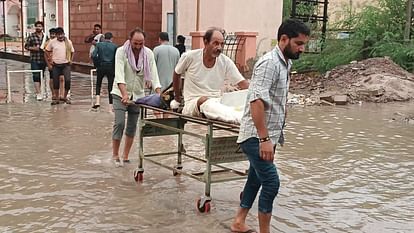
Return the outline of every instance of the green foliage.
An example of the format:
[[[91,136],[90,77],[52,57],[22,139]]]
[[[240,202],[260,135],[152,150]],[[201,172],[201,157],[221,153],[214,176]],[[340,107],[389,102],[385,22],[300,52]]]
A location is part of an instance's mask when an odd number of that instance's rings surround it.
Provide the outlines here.
[[[406,0],[378,0],[379,7],[369,6],[364,8],[362,12],[356,15],[355,23],[355,27],[356,37],[360,39],[368,39],[381,40],[385,35],[390,33],[394,34],[395,39],[399,39],[402,40],[405,22],[405,16]]]
[[[301,57],[301,59],[294,63],[293,69],[299,72],[304,71],[313,70],[317,70],[322,73],[330,70],[338,65],[342,64],[346,64],[354,60],[360,59],[360,50],[361,44],[354,40],[328,40],[325,49],[321,53],[317,54],[306,54]]]
[[[413,43],[405,43],[403,39],[406,16],[406,0],[378,0],[377,6],[368,6],[362,9],[361,13],[355,13],[351,12],[345,19],[338,24],[340,28],[351,29],[352,33],[349,39],[335,40],[336,39],[327,40],[323,51],[319,54],[309,54],[300,59],[294,67],[297,71],[304,70],[315,69],[321,72],[329,70],[339,65],[346,64],[353,60],[360,60],[365,58],[383,56],[388,56],[395,62],[404,68],[410,71],[414,69],[414,47]]]
[[[283,20],[290,18],[291,14],[292,0],[283,0]]]
[[[413,71],[414,69],[414,43],[405,44],[403,43],[393,41],[389,41],[380,44],[375,47],[375,48],[372,52],[373,57],[377,57],[388,56],[396,63],[398,64],[405,69],[409,71]]]
[[[309,2],[311,3],[300,2],[300,3],[296,5],[296,14],[304,16],[310,16],[314,14],[317,9],[317,4],[315,3]],[[287,19],[291,17],[292,9],[292,0],[283,0],[283,9],[282,16],[283,20]]]

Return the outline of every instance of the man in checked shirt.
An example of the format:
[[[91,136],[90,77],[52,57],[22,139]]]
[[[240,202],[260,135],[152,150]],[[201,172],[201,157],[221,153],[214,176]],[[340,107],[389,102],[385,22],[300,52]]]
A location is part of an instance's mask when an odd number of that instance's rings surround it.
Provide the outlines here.
[[[260,188],[261,188],[258,205],[258,214],[260,233],[269,233],[273,206],[273,202],[278,192],[280,183],[276,167],[274,163],[274,156],[277,143],[283,144],[283,129],[285,122],[286,105],[289,86],[289,74],[291,66],[291,59],[298,59],[300,54],[304,51],[305,45],[309,39],[310,29],[303,23],[297,20],[289,19],[282,23],[278,30],[278,45],[272,50],[259,59],[254,68],[248,92],[245,110],[240,127],[239,136],[237,141],[240,145],[242,150],[248,157],[250,164],[248,178],[241,196],[240,206],[231,227],[232,232],[256,232],[245,223],[246,217],[253,203]]]
[[[41,70],[45,71],[46,65],[44,58],[44,51],[40,48],[42,44],[44,38],[43,27],[43,22],[37,21],[35,24],[35,32],[30,34],[26,41],[24,48],[30,51],[31,70]],[[33,79],[35,87],[36,95],[36,99],[40,101],[44,98],[41,95],[40,87],[41,87],[40,81],[41,79],[40,74],[40,72],[33,73]]]

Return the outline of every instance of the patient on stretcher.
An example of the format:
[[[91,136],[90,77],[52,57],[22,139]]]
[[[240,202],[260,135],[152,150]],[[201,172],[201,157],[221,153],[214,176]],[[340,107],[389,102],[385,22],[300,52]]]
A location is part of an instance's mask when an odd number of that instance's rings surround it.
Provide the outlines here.
[[[220,98],[208,98],[205,102],[201,104],[199,110],[201,115],[207,117],[205,118],[236,124],[240,124],[241,119],[243,115],[247,93],[247,90],[239,90],[241,91],[236,91],[222,94],[224,95]],[[184,107],[185,109],[185,102]]]
[[[184,105],[182,114],[200,117],[204,116],[210,119],[219,120],[234,123],[239,123],[243,114],[242,109],[246,99],[246,93],[234,99],[242,100],[243,104],[229,104],[228,100],[230,93],[222,96],[221,90],[224,85],[224,80],[227,79],[233,84],[237,85],[239,89],[243,90],[248,88],[249,84],[240,73],[232,60],[221,52],[224,44],[223,30],[216,28],[210,28],[205,34],[203,38],[204,48],[200,49],[192,50],[183,54],[175,68],[173,77],[174,99],[170,105],[172,109],[176,109],[182,101],[180,89],[181,85],[181,77],[184,76],[183,94],[184,100]]]

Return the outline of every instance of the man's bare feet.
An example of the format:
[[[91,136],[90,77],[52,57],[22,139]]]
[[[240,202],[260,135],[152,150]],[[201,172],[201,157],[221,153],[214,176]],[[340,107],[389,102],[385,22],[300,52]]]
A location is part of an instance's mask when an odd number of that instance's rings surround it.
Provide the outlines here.
[[[234,222],[232,223],[230,228],[233,233],[257,233],[257,231],[251,228],[247,225],[243,223],[238,223]]]

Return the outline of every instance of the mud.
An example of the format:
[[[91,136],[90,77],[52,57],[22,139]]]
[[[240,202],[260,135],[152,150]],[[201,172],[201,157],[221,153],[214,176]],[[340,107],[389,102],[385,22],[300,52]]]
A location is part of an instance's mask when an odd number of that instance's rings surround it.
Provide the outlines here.
[[[337,67],[323,75],[316,73],[296,74],[292,75],[290,90],[293,94],[300,94],[307,98],[315,99],[315,103],[320,103],[318,100],[320,96],[325,96],[346,95],[349,103],[355,103],[368,102],[381,103],[397,101],[408,101],[414,99],[414,75],[406,71],[388,58],[373,58]]]

